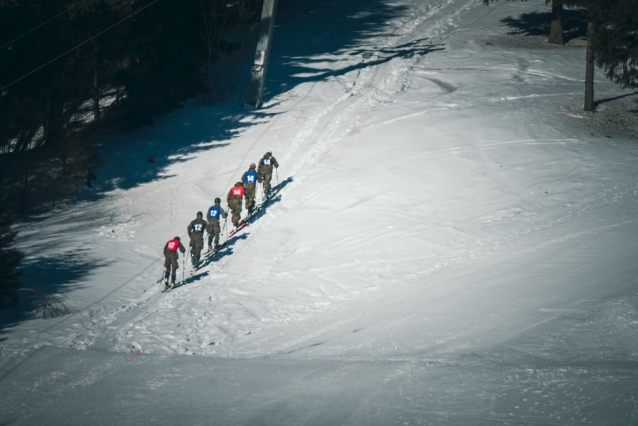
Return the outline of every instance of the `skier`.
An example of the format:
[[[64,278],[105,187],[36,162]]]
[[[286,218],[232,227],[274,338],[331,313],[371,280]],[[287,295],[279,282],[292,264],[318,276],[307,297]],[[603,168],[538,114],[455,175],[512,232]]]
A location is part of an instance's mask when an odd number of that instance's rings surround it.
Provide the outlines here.
[[[256,185],[258,177],[258,174],[255,170],[256,166],[253,162],[249,167],[249,170],[244,173],[242,177],[242,181],[244,185],[245,208],[248,212],[249,217],[254,206]]]
[[[164,268],[166,269],[164,281],[165,287],[169,287],[169,274],[171,278],[170,283],[170,287],[174,289],[178,265],[178,249],[183,254],[185,253],[185,249],[180,240],[180,237],[177,236],[173,239],[168,241],[165,246],[163,251],[165,258]],[[172,273],[170,272],[172,267]]]
[[[227,218],[227,213],[220,205],[221,201],[220,198],[215,198],[214,205],[209,208],[207,216],[208,224],[206,230],[208,234],[208,250],[210,251],[212,247],[213,238],[215,245],[215,250],[219,250],[220,222],[220,218]]]
[[[234,187],[230,190],[228,194],[227,199],[228,206],[232,213],[232,217],[231,219],[234,226],[238,227],[240,222],[242,207],[242,199],[244,195],[244,191],[243,182],[237,182]]]
[[[206,228],[207,224],[202,218],[203,215],[202,212],[197,212],[196,219],[191,221],[187,229],[188,234],[190,239],[190,244],[191,260],[194,267],[198,267],[200,255],[203,248],[203,235]]]
[[[261,184],[263,182],[264,189],[267,197],[271,196],[271,186],[270,182],[272,178],[272,174],[273,166],[277,169],[279,165],[275,158],[272,155],[272,151],[267,151],[259,162],[258,171],[258,180]]]

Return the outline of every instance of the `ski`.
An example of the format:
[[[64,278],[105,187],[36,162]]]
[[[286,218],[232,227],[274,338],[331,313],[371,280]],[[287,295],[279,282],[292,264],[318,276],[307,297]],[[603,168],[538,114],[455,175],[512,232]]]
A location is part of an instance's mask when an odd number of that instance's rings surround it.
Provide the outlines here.
[[[250,211],[248,216],[246,220],[249,220],[255,216],[263,207],[267,200],[263,202],[253,207],[254,208]]]
[[[265,195],[261,202],[253,207],[252,211],[251,209],[250,217],[254,216],[257,213],[269,202],[275,198],[278,194],[279,193],[279,189],[271,189],[268,195]]]
[[[214,254],[219,251],[223,249],[226,245],[226,242],[219,244],[216,246],[209,246],[206,253],[207,256]]]
[[[239,223],[239,225],[229,232],[228,237],[229,239],[235,235],[238,232],[244,228],[247,224],[245,220],[241,220]]]
[[[170,285],[166,286],[165,285],[161,291],[161,293],[167,293],[184,285],[188,280],[187,280],[185,281],[184,281],[177,283],[172,287]]]
[[[207,251],[204,256],[205,258],[209,258],[213,256],[220,251],[226,247],[226,242],[223,243],[217,246],[217,248],[212,248],[212,247],[208,250]]]
[[[272,194],[270,197],[266,197],[261,203],[255,205],[250,211],[245,221],[248,222],[257,215],[268,202],[272,199]]]

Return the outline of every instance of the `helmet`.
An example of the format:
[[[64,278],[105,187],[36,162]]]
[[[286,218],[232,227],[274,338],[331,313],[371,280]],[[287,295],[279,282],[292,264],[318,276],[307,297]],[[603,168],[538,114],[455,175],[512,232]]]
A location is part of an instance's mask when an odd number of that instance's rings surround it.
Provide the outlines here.
[[[243,182],[238,182],[237,181],[236,186],[243,186]]]
[[[272,155],[272,151],[270,150],[266,152],[266,155]]]
[[[197,214],[197,216],[203,216],[203,213],[200,211],[198,211]]]
[[[179,236],[175,236],[174,239],[175,240],[180,241],[180,237]]]
[[[214,199],[215,204],[216,203],[220,203],[221,201],[222,200],[218,197]]]
[[[251,163],[249,167],[250,168],[255,168],[256,166],[256,164],[255,163]]]

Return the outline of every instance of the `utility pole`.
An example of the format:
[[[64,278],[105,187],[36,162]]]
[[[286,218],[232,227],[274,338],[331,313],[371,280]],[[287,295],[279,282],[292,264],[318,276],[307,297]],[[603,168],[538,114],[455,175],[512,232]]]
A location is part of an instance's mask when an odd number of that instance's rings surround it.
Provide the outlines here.
[[[253,68],[251,70],[251,84],[250,93],[247,100],[247,103],[261,109],[267,68],[270,51],[277,4],[277,0],[263,0],[263,5],[260,28],[260,32],[255,57]]]

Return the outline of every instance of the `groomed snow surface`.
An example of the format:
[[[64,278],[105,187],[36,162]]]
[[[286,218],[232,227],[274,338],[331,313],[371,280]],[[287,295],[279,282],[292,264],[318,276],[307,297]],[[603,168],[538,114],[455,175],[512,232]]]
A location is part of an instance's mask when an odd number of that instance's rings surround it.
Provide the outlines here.
[[[39,220],[19,223],[20,247],[26,251],[24,286],[47,286],[65,294],[76,313],[51,320],[6,320],[0,335],[0,425],[13,425],[495,425],[621,425],[638,424],[638,185],[636,140],[595,132],[582,112],[585,49],[577,39],[564,47],[548,47],[542,39],[517,34],[502,20],[536,12],[551,16],[543,2],[501,2],[485,8],[480,0],[312,0],[282,3],[275,32],[265,108],[238,107],[236,99],[212,108],[195,101],[153,126],[104,141],[97,199],[78,202]],[[217,196],[223,199],[234,182],[269,149],[279,161],[279,192],[257,218],[197,272],[186,266],[184,285],[164,294],[159,287],[165,242],[177,234],[186,239],[186,225]],[[601,109],[614,98],[631,94],[607,82],[598,70],[595,93]]]

